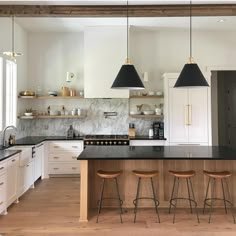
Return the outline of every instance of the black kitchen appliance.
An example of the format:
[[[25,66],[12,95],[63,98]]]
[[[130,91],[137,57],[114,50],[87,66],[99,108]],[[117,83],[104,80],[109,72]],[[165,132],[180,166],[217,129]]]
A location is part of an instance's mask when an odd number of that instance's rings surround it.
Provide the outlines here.
[[[129,139],[128,135],[86,135],[84,139],[84,144],[87,145],[101,145],[99,146],[106,145],[129,145]]]
[[[164,136],[164,122],[154,122],[153,125],[153,138],[162,140],[165,139]]]

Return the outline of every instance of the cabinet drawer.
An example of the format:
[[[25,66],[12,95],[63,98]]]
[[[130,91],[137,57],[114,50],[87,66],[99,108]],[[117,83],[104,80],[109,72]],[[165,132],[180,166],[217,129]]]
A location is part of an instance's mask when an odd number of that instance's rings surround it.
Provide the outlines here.
[[[71,142],[50,142],[49,147],[50,152],[65,152],[70,151],[81,152],[83,149],[83,141],[77,142],[69,141]]]
[[[5,175],[1,175],[0,178],[0,213],[1,213],[5,210],[6,206],[6,198],[5,200],[6,196],[6,175],[4,174]]]
[[[2,161],[4,162],[0,162],[0,175],[4,173],[5,173],[7,165],[7,161]]]
[[[9,159],[8,159],[7,163],[7,167],[10,168],[11,166],[16,164],[18,167],[19,159],[19,154],[15,155]]]
[[[49,161],[52,162],[71,162],[78,163],[77,157],[79,156],[80,152],[61,152],[56,153],[50,153],[49,156]]]
[[[80,174],[80,164],[79,162],[77,163],[49,163],[49,174]]]

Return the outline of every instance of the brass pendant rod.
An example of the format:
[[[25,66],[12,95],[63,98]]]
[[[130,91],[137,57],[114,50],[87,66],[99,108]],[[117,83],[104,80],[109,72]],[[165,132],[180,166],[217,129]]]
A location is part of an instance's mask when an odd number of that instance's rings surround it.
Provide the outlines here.
[[[127,1],[127,60],[129,57],[129,33],[128,30],[129,32],[128,26],[129,28],[129,21],[128,17],[129,19],[128,5],[128,0]]]
[[[192,60],[192,0],[190,0],[190,60]]]

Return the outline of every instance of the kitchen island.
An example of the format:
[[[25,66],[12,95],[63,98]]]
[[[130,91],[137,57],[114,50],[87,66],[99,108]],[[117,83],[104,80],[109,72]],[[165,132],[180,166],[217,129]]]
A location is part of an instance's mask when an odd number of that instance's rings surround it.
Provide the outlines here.
[[[189,170],[191,169],[196,171],[196,175],[193,179],[193,185],[196,199],[198,203],[198,207],[202,207],[203,201],[208,179],[203,174],[203,169],[214,171],[228,170],[234,172],[230,180],[229,184],[234,203],[236,200],[236,190],[232,187],[236,181],[236,177],[234,173],[236,169],[236,150],[221,146],[147,146],[143,147],[123,146],[87,146],[78,158],[81,162],[80,207],[80,222],[88,222],[90,210],[95,209],[100,189],[100,180],[96,175],[97,169],[112,170],[123,170],[123,174],[118,179],[121,197],[124,201],[123,208],[129,208],[133,207],[133,198],[134,200],[137,184],[137,178],[132,174],[132,170],[136,169],[145,170],[153,170],[155,169],[159,171],[159,176],[153,180],[157,191],[157,195],[160,202],[160,207],[168,207],[173,181],[173,177],[169,175],[168,170]],[[112,184],[108,183],[104,192],[105,195],[110,197],[115,195]],[[141,193],[151,194],[151,189],[144,184],[141,189]],[[116,207],[116,202],[112,201],[108,201],[103,205],[106,207]],[[140,207],[152,207],[152,202],[140,202]],[[179,192],[184,194],[186,190],[184,186],[180,186]],[[216,193],[220,192],[219,186],[217,186]]]

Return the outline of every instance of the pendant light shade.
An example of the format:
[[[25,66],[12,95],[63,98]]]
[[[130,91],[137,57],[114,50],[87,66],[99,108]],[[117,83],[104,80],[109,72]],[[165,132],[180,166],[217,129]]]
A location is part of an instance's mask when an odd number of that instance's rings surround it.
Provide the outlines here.
[[[4,55],[9,56],[12,60],[16,61],[16,58],[14,57],[22,56],[23,54],[19,52],[15,52],[14,41],[14,32],[15,34],[14,29],[14,16],[12,16],[12,51],[3,52]]]
[[[134,66],[134,65],[131,64],[129,58],[129,42],[128,21],[128,0],[127,2],[127,58],[125,63],[121,68],[113,83],[111,87],[113,89],[120,89],[137,90],[144,89],[144,86]]]
[[[192,87],[205,86],[209,86],[201,71],[196,63],[188,63],[187,65],[186,63],[182,70],[174,87]]]
[[[182,87],[192,87],[192,88],[196,87],[209,86],[209,85],[197,64],[193,62],[192,51],[192,1],[190,0],[190,56],[189,61],[183,68],[174,86],[175,88]]]

